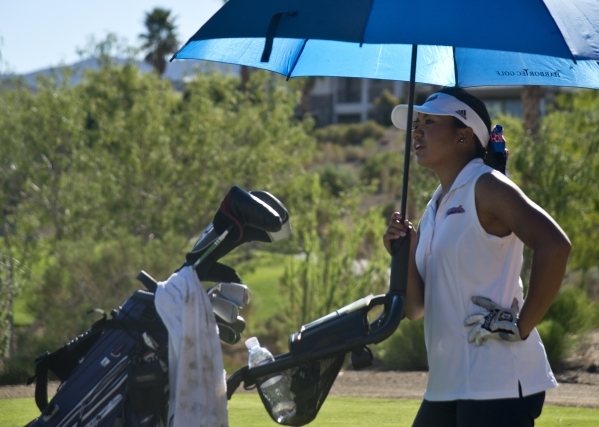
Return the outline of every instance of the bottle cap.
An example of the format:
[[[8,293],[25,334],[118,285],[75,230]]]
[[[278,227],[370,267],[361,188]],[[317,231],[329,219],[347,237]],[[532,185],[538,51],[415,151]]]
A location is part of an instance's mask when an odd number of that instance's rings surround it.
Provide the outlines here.
[[[259,347],[259,342],[257,338],[255,337],[249,337],[245,342],[245,344],[248,350],[253,349],[251,348]]]

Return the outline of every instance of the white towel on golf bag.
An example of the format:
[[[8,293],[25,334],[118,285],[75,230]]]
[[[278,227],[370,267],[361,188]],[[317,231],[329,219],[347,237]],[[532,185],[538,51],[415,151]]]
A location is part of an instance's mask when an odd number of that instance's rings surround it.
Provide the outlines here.
[[[222,354],[216,323],[209,298],[192,267],[184,267],[177,272],[172,274],[167,281],[158,283],[155,298],[156,308],[169,333],[169,381],[170,393],[168,427],[228,427],[226,385]]]

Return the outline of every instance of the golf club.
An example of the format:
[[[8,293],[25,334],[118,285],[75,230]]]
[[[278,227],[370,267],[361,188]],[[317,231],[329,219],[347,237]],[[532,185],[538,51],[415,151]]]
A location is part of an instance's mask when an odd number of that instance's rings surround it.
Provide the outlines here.
[[[220,340],[227,344],[232,345],[236,343],[240,340],[241,336],[238,332],[237,334],[234,329],[230,326],[226,324],[217,321],[218,330],[219,332],[219,336]]]
[[[239,309],[237,305],[229,300],[221,297],[215,293],[210,294],[210,299],[213,308],[213,312],[227,323],[233,324],[236,321],[239,314]]]
[[[208,289],[208,293],[210,296],[217,295],[223,297],[234,303],[240,308],[245,307],[249,303],[250,297],[250,293],[249,288],[245,285],[239,283],[225,282],[220,282]]]

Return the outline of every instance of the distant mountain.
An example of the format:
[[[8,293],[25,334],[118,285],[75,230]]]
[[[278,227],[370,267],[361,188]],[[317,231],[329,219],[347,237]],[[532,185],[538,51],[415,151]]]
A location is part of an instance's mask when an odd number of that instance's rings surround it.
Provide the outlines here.
[[[181,84],[188,77],[193,75],[198,72],[202,73],[214,70],[224,74],[239,74],[240,66],[213,62],[194,60],[177,60],[168,63],[164,75],[167,78],[177,85]],[[99,69],[98,61],[94,59],[87,59],[73,64],[48,68],[21,75],[32,89],[36,87],[36,77],[41,76],[51,76],[55,74],[60,75],[63,68],[70,68],[75,71],[70,82],[75,85],[79,83],[83,77],[84,71],[90,69]],[[134,61],[134,64],[138,67],[141,72],[153,72],[152,66],[143,61]],[[116,57],[115,62],[121,65],[125,64],[127,60]]]

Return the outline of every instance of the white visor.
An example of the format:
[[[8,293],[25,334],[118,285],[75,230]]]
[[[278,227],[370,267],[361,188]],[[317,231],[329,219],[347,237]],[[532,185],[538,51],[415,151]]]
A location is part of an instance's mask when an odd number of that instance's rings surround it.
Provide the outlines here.
[[[483,147],[487,147],[490,135],[487,127],[481,118],[473,109],[463,102],[450,95],[442,93],[433,93],[425,102],[422,106],[414,106],[414,111],[426,114],[435,115],[449,115],[455,117],[473,130],[474,134],[477,136]],[[391,114],[391,119],[393,124],[400,129],[406,130],[408,125],[407,121],[408,111],[408,104],[396,105]],[[414,120],[418,117],[414,116]]]

